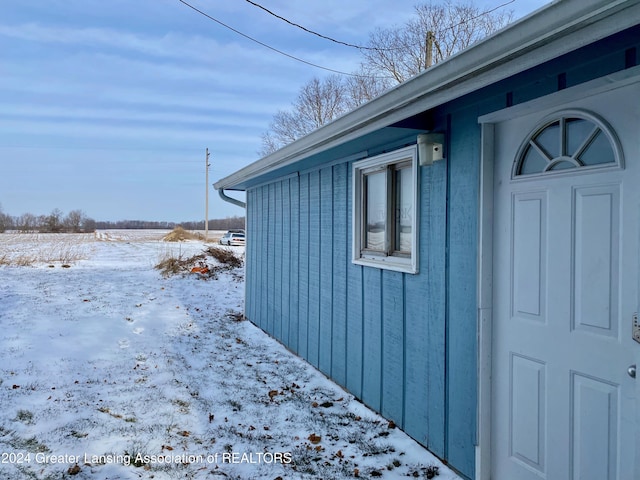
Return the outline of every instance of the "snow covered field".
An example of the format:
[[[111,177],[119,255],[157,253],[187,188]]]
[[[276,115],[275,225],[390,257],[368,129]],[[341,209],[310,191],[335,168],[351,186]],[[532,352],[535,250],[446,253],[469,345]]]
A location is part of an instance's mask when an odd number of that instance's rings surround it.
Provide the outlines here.
[[[243,307],[243,269],[226,270],[208,279],[197,273],[164,277],[153,267],[168,256],[184,257],[201,253],[205,246],[199,241],[176,243],[161,242],[164,231],[105,231],[95,234],[0,234],[0,479],[183,479],[235,478],[254,479],[430,478],[431,466],[439,466],[439,479],[458,479],[423,448],[247,321],[240,320]],[[243,255],[243,247],[233,247],[238,255]]]

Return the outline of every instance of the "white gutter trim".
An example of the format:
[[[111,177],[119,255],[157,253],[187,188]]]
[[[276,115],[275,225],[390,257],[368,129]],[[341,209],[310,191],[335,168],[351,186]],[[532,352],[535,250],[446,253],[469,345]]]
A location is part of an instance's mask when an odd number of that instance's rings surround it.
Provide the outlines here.
[[[557,0],[482,41],[436,65],[428,70],[304,137],[216,182],[213,187],[231,189],[237,184],[324,151],[481,88],[571,51],[585,44],[590,43],[635,25],[640,21],[640,5],[637,0]],[[506,67],[496,71],[501,65]]]
[[[234,205],[238,206],[242,208],[246,208],[246,203],[234,198],[230,197],[225,193],[223,188],[219,188],[218,191],[220,197],[225,201]]]

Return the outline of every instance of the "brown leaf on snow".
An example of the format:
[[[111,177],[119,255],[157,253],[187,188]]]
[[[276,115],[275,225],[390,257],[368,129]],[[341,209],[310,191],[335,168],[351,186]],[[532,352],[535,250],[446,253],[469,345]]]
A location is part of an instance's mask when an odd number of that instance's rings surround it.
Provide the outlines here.
[[[317,434],[311,434],[308,438],[309,441],[313,444],[317,444],[321,442],[321,436],[315,435]]]
[[[273,401],[274,397],[278,395],[279,394],[278,390],[272,390],[268,392],[268,396],[269,395],[271,401]]]
[[[189,437],[190,436],[190,432],[188,431],[180,431],[182,432],[178,432],[178,435],[185,437]]]
[[[173,447],[172,447],[168,445],[162,445],[161,449],[164,451],[165,450],[171,451],[174,450]]]
[[[396,427],[395,422],[393,421],[389,421],[388,426],[389,429],[395,429]]]
[[[69,468],[68,470],[68,474],[71,475],[76,475],[80,473],[81,472],[81,468],[76,464],[74,466]]]
[[[356,468],[354,470],[354,477],[359,477],[359,470],[360,469]]]

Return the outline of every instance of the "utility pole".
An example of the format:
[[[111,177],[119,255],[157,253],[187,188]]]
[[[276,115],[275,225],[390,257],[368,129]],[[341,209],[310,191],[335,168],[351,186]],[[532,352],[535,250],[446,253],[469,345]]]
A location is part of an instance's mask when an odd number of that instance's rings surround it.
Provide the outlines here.
[[[209,181],[208,177],[210,164],[209,163],[209,153],[208,148],[206,148],[205,177],[206,194],[205,217],[205,242],[209,241],[208,240],[208,221],[209,213],[208,215],[209,199]]]
[[[433,62],[433,49],[434,35],[432,31],[428,31],[426,35],[426,40],[425,63],[425,68],[431,67]]]

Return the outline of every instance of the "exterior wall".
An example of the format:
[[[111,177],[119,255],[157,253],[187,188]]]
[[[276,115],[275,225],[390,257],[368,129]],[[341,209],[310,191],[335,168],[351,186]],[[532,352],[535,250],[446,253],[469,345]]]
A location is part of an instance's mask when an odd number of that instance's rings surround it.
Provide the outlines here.
[[[247,317],[374,409],[380,412],[441,457],[446,456],[445,403],[446,340],[446,208],[447,166],[444,161],[420,170],[420,274],[412,275],[351,264],[352,221],[351,216],[352,190],[351,163],[347,162],[304,173],[248,191],[247,301],[246,306]],[[464,274],[470,291],[475,287],[473,271]],[[472,311],[468,332],[475,339],[474,315]],[[469,263],[475,262],[475,255],[471,249],[467,254]],[[458,418],[460,424],[469,424],[468,418]],[[465,446],[472,458],[472,442]],[[467,301],[474,308],[475,301],[472,295]],[[468,212],[474,212],[473,201]],[[467,181],[476,184],[472,176]],[[455,274],[452,281],[460,281]],[[470,217],[464,223],[474,222]]]
[[[350,162],[338,163],[250,189],[247,193],[247,219],[248,225],[246,314],[248,318],[396,424],[467,477],[473,477],[475,469],[477,390],[477,224],[479,189],[480,131],[477,121],[478,116],[639,64],[640,28],[637,27],[447,104],[433,112],[436,131],[447,131],[446,161],[420,168],[420,217],[419,274],[413,275],[351,264],[351,239],[352,183]]]

